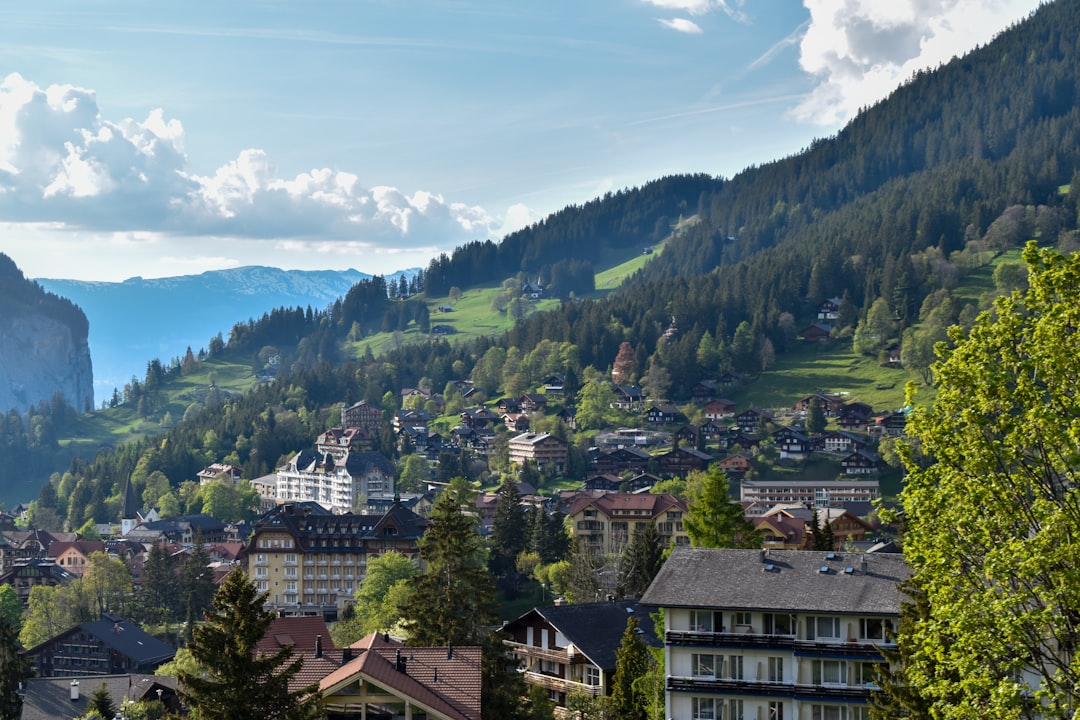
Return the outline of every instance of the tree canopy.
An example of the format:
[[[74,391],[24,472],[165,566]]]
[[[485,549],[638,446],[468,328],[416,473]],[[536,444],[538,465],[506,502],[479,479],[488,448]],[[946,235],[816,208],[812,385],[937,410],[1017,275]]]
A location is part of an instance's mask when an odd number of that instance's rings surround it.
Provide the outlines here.
[[[955,345],[933,369],[940,387],[933,408],[915,407],[907,427],[913,443],[902,449],[910,472],[902,498],[909,526],[903,544],[919,589],[925,593],[929,616],[899,640],[910,645],[903,679],[927,698],[934,718],[1028,718],[1032,698],[1045,718],[1069,718],[1080,704],[1080,581],[1080,341],[1080,255],[1063,256],[1030,244],[1023,254],[1030,273],[1030,290],[997,299],[993,311],[982,314],[966,337],[958,327],[950,331]],[[1034,697],[1029,697],[1023,673],[1037,676]],[[931,461],[919,465],[915,448]]]

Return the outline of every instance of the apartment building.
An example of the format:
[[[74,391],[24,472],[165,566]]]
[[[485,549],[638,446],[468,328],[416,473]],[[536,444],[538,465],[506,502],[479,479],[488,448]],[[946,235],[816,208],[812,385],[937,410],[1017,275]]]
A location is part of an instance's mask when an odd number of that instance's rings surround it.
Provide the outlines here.
[[[790,479],[774,480],[740,480],[740,501],[751,502],[770,504],[791,503],[809,503],[818,507],[842,506],[847,503],[872,501],[880,498],[880,484],[878,480],[846,479],[822,481]]]
[[[683,518],[687,510],[685,502],[672,494],[632,493],[608,493],[599,495],[581,495],[574,500],[568,513],[574,539],[581,548],[598,550],[605,553],[620,552],[627,545],[635,530],[641,525],[648,523],[656,525],[662,546],[677,545],[689,545],[689,538],[683,525]]]
[[[338,611],[347,605],[366,573],[368,560],[386,551],[394,550],[419,561],[418,542],[426,526],[424,518],[396,503],[383,515],[334,514],[315,502],[285,503],[264,515],[256,522],[247,553],[248,572],[259,591],[268,593],[266,608],[289,614],[321,614],[328,619],[335,619]]]
[[[361,498],[392,497],[394,492],[395,467],[391,461],[379,452],[346,452],[343,457],[335,458],[333,454],[303,450],[292,457],[286,465],[277,470],[276,498],[280,501],[314,501],[335,512],[350,512]]]
[[[557,474],[561,474],[565,469],[568,458],[568,448],[566,443],[553,435],[545,433],[535,433],[525,432],[509,440],[509,461],[522,466],[526,461],[534,461],[538,466],[553,465]]]
[[[803,551],[676,548],[641,600],[641,604],[665,609],[666,717],[697,720],[866,720],[877,665],[883,661],[882,647],[889,647],[889,632],[898,621],[902,595],[896,585],[910,574],[902,556],[895,553],[867,554]]]

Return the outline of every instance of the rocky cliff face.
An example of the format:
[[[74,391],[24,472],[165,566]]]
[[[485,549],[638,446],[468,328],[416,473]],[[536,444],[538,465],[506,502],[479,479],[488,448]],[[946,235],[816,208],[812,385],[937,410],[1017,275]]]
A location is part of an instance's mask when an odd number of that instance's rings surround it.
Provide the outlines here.
[[[93,374],[88,342],[88,326],[85,316],[79,308],[68,301],[46,292],[36,284],[26,280],[8,257],[0,254],[0,413],[15,408],[21,413],[42,402],[49,402],[56,393],[61,393],[66,403],[81,412],[94,405]]]

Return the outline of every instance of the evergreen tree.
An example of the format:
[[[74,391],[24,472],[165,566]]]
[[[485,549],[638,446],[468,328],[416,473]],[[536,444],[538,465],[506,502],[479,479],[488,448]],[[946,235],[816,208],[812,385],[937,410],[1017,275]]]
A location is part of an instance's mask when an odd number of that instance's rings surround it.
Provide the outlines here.
[[[10,622],[5,614],[0,613],[0,720],[18,720],[21,714],[21,697],[17,692],[20,686],[32,673],[31,661],[22,651],[15,626]]]
[[[196,533],[194,546],[191,553],[184,562],[181,575],[181,591],[187,636],[190,641],[196,621],[202,618],[204,611],[210,607],[214,594],[213,572],[209,565],[209,558],[202,540],[201,533]]]
[[[811,399],[806,415],[805,424],[806,429],[809,433],[818,434],[824,431],[827,423],[820,399],[816,396]]]
[[[759,533],[745,516],[741,505],[732,501],[729,492],[729,479],[725,472],[713,465],[706,471],[692,471],[687,478],[687,512],[684,518],[684,525],[693,547],[714,548],[752,548],[760,546]]]
[[[644,594],[663,564],[664,552],[656,526],[652,523],[645,523],[636,528],[624,552],[620,568],[620,576],[616,591],[619,596],[637,598]]]
[[[256,651],[256,645],[261,640],[274,617],[273,613],[264,609],[265,594],[259,594],[249,577],[240,570],[233,570],[215,595],[205,623],[196,628],[187,649],[204,672],[196,674],[182,668],[179,672],[181,698],[197,720],[311,720],[325,717],[317,684],[290,691],[289,682],[302,668],[302,658],[292,659],[292,645],[268,655]]]
[[[497,623],[494,582],[486,570],[485,547],[478,533],[477,519],[473,513],[473,492],[464,479],[456,478],[440,495],[431,511],[428,526],[420,543],[421,558],[426,565],[425,572],[415,579],[413,593],[401,603],[401,621],[413,646],[480,645],[483,655],[482,680],[482,714],[486,717],[513,718],[518,716],[524,688],[521,676],[509,668],[506,649],[499,636],[491,630]]]
[[[616,657],[616,669],[613,677],[611,699],[614,720],[644,720],[646,704],[634,689],[634,683],[648,673],[652,659],[647,647],[639,634],[638,620],[631,616],[627,622]]]
[[[516,556],[526,548],[526,518],[516,480],[507,480],[498,491],[497,502],[490,535],[490,541],[493,553],[491,559],[491,569],[496,576],[506,576],[514,572]]]
[[[117,715],[116,706],[104,682],[102,682],[100,686],[93,691],[88,702],[88,715],[94,713],[103,720],[111,720]]]
[[[547,690],[542,685],[531,685],[529,688],[528,699],[528,708],[527,713],[524,717],[524,720],[555,720],[554,711],[554,704],[548,698]]]

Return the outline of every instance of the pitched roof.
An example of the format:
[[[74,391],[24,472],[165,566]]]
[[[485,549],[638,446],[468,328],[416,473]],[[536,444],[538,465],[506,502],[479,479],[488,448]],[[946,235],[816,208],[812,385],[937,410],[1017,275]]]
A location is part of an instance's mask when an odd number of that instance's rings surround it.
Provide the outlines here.
[[[655,494],[649,493],[607,493],[594,497],[585,495],[576,498],[569,514],[575,515],[589,505],[593,505],[599,510],[610,516],[617,511],[637,510],[644,510],[649,511],[649,516],[654,517],[672,507],[678,507],[685,511],[685,503],[670,493]]]
[[[645,605],[664,607],[690,607],[880,615],[898,615],[902,596],[896,584],[909,576],[910,572],[901,555],[837,553],[830,560],[827,553],[810,551],[714,549],[676,547],[640,601]],[[861,570],[863,559],[866,563],[866,571]]]
[[[657,637],[653,621],[647,609],[639,606],[638,601],[618,601],[577,604],[555,605],[535,608],[511,623],[525,620],[532,615],[538,615],[557,630],[596,666],[606,671],[615,671],[618,649],[629,618],[633,617],[637,619],[643,642],[652,647],[662,647],[663,642]]]
[[[479,647],[445,648],[421,648],[373,647],[328,675],[320,683],[320,690],[332,709],[334,693],[347,686],[361,676],[368,681],[406,696],[421,705],[454,720],[480,720],[481,653]],[[404,672],[397,669],[396,658],[399,651],[404,661]]]
[[[34,655],[38,649],[62,637],[78,631],[86,632],[101,640],[107,646],[141,666],[164,662],[174,657],[175,649],[149,634],[140,625],[107,613],[102,613],[101,619],[72,627],[36,646],[27,650],[27,655]]]
[[[119,706],[123,698],[127,697],[131,686],[131,675],[101,675],[79,678],[79,700],[72,701],[70,697],[72,678],[29,678],[26,683],[22,709],[21,720],[56,720],[82,716],[88,711],[92,693],[104,685],[115,705]]]
[[[292,645],[295,652],[314,652],[316,648],[316,638],[321,638],[322,651],[336,649],[323,616],[290,616],[275,618],[268,627],[266,632],[256,645],[256,650],[268,654],[275,653],[288,645]]]

